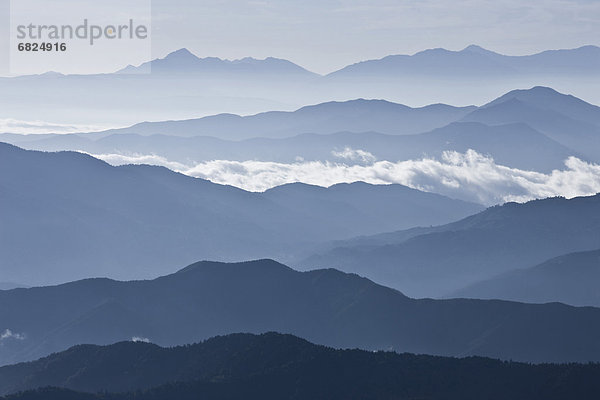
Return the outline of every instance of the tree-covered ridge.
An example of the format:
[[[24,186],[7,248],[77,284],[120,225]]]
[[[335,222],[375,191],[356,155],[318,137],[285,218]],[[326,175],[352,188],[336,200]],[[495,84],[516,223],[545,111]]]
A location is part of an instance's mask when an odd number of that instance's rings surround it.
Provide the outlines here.
[[[77,346],[37,361],[0,369],[0,382],[6,392],[6,383],[20,383],[19,389],[44,388],[5,397],[6,400],[69,399],[97,400],[222,399],[472,399],[580,399],[597,399],[600,395],[600,364],[546,364],[538,365],[500,361],[481,357],[453,358],[356,350],[338,350],[313,344],[290,335],[268,333],[261,335],[239,334],[217,337],[198,344],[168,348],[146,343],[123,342],[108,346]]]

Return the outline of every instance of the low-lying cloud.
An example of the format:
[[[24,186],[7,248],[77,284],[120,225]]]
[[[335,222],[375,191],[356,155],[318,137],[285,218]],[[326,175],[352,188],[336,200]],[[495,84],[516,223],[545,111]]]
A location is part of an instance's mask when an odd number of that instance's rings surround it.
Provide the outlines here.
[[[114,165],[131,164],[146,164],[161,165],[184,174],[253,191],[261,191],[287,183],[300,182],[328,187],[336,183],[362,181],[374,184],[402,184],[413,188],[488,205],[512,201],[523,202],[531,199],[558,196],[571,197],[597,194],[600,190],[600,165],[585,162],[575,157],[568,158],[563,169],[555,170],[548,174],[518,169],[496,164],[493,158],[482,155],[473,150],[462,153],[450,151],[443,153],[441,159],[428,158],[395,162],[387,161],[376,161],[363,165],[350,165],[342,162],[338,163],[318,161],[289,163],[282,163],[259,161],[243,161],[215,160],[189,165],[171,161],[157,155],[138,155],[128,156],[112,154],[94,155]]]
[[[361,150],[355,150],[350,147],[346,147],[341,151],[335,151],[335,150],[331,152],[334,157],[350,161],[362,163],[367,164],[371,164],[376,161],[376,157],[371,153],[367,151]]]
[[[19,333],[15,333],[11,330],[10,329],[6,329],[3,333],[0,334],[0,343],[6,340],[11,339],[20,340],[24,340],[25,336],[24,335]]]
[[[108,126],[86,125],[77,125],[54,123],[42,121],[25,121],[13,119],[0,119],[0,133],[29,134],[46,134],[50,133],[59,134],[63,134],[100,131],[109,128]]]

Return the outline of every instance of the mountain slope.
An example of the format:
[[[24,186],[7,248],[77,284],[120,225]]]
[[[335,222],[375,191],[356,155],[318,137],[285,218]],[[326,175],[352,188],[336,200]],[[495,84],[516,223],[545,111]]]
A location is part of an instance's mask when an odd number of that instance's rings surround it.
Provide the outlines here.
[[[452,293],[451,297],[458,297],[492,299],[501,299],[534,303],[543,303],[557,301],[578,306],[591,306],[600,307],[600,289],[597,284],[600,280],[600,250],[572,253],[555,258],[530,268],[509,272],[489,280],[477,283]]]
[[[58,286],[0,291],[0,322],[15,335],[0,346],[0,358],[4,364],[33,359],[82,343],[107,344],[136,337],[146,338],[160,345],[184,344],[218,335],[236,332],[258,333],[272,331],[294,334],[320,344],[344,348],[382,349],[452,356],[482,355],[498,358],[540,362],[600,360],[600,309],[569,307],[561,304],[535,305],[497,301],[463,300],[413,300],[394,290],[377,285],[366,279],[332,270],[297,272],[273,261],[264,260],[235,264],[204,262],[191,265],[177,273],[150,281],[117,282],[105,279],[84,280]]]
[[[302,210],[290,205],[289,197],[280,200],[267,194],[248,192],[175,173],[164,168],[145,166],[114,167],[81,153],[46,153],[27,151],[0,143],[0,243],[0,274],[4,280],[36,284],[63,282],[86,277],[103,276],[125,279],[151,277],[170,272],[169,266],[187,264],[199,259],[233,260],[266,257],[287,257],[299,249],[323,241],[455,220],[481,210],[481,206],[399,186],[347,185],[345,192],[336,188],[320,190],[328,201],[316,198],[306,203]],[[299,184],[294,190],[313,192],[315,188]],[[361,198],[360,205],[354,198]]]
[[[334,244],[334,248],[326,249],[298,264],[308,267],[332,267],[351,272],[356,272],[415,297],[431,296],[435,297],[455,291],[475,282],[491,278],[501,273],[538,264],[550,258],[573,252],[600,248],[600,195],[570,199],[554,198],[532,201],[524,204],[508,203],[502,206],[492,207],[483,212],[454,223],[438,227],[404,232]]]
[[[145,343],[119,343],[104,347],[86,345],[72,348],[66,351],[32,363],[0,368],[0,394],[49,385],[89,392],[121,392],[155,388],[135,395],[135,399],[240,398],[283,399],[380,399],[384,398],[473,399],[563,399],[567,397],[592,400],[600,394],[598,379],[600,368],[596,365],[532,365],[478,358],[454,359],[379,352],[373,353],[355,350],[336,350],[314,345],[292,336],[271,333],[258,336],[238,334],[214,338],[195,345],[167,349]],[[22,394],[10,398],[68,398],[70,392],[58,389],[45,389],[38,392]],[[127,399],[133,395],[90,395],[78,394],[79,398]]]

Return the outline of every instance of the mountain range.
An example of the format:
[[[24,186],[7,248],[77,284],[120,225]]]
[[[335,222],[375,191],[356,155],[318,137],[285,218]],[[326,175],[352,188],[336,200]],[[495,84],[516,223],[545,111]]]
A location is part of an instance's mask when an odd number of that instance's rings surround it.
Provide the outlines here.
[[[393,76],[397,78],[404,78],[408,76],[426,76],[440,79],[446,77],[490,78],[496,76],[527,75],[532,74],[538,76],[558,74],[576,74],[596,76],[600,62],[600,48],[591,45],[569,50],[547,51],[527,56],[508,56],[490,51],[476,45],[471,45],[460,51],[452,51],[440,48],[424,50],[413,55],[392,55],[376,60],[363,61],[343,68],[328,75],[328,77],[361,78],[371,76],[378,79],[382,77]]]
[[[321,267],[331,267],[362,275],[415,297],[449,295],[466,286],[492,278],[502,273],[535,266],[551,258],[578,251],[588,251],[600,248],[600,195],[570,199],[554,198],[531,201],[523,204],[511,203],[492,207],[478,214],[453,223],[436,227],[417,229],[334,243],[328,248],[323,248],[314,255],[299,264],[308,268]],[[565,298],[558,292],[551,300],[556,301]],[[573,276],[584,287],[585,282]],[[545,293],[549,293],[552,289],[548,286]]]
[[[511,271],[501,275],[472,285],[452,293],[451,297],[461,297],[487,299],[502,299],[532,303],[560,302],[578,306],[591,306],[600,307],[600,291],[597,284],[600,280],[600,250],[572,253],[554,258],[533,267]]]
[[[116,73],[120,74],[155,74],[164,75],[191,74],[202,76],[238,77],[242,75],[268,75],[271,79],[283,76],[304,77],[317,77],[318,75],[303,68],[287,60],[270,57],[262,60],[249,57],[237,60],[226,60],[214,57],[199,58],[188,50],[183,48],[169,54],[163,58],[153,60],[136,67],[130,65]]]
[[[600,387],[596,378],[600,373],[599,365],[534,365],[472,357],[460,359],[379,352],[374,353],[356,350],[337,350],[315,345],[293,336],[269,333],[261,335],[234,334],[183,347],[163,348],[147,343],[120,342],[106,347],[82,345],[31,363],[0,368],[0,394],[26,390],[31,391],[6,397],[6,399],[120,399],[182,399],[203,398],[220,399],[249,398],[272,399],[412,399],[416,398],[462,400],[485,399],[594,399],[600,395]]]
[[[600,361],[600,309],[571,307],[557,303],[539,305],[487,300],[413,300],[394,290],[378,285],[364,278],[330,269],[298,272],[274,261],[259,261],[229,264],[206,262],[193,264],[173,274],[152,280],[123,282],[106,279],[89,279],[56,286],[0,291],[0,320],[6,333],[0,348],[0,360],[5,364],[31,360],[83,343],[108,344],[125,340],[151,341],[166,346],[196,342],[213,336],[237,332],[261,333],[271,331],[294,334],[316,343],[341,348],[356,348],[462,357],[473,355],[532,362]]]
[[[48,125],[65,124],[124,126],[143,121],[178,120],[223,113],[246,115],[273,110],[292,110],[308,104],[347,100],[361,97],[387,100],[416,106],[434,103],[459,104],[482,104],[516,87],[549,86],[578,96],[594,103],[600,103],[599,92],[600,78],[597,73],[600,63],[600,47],[590,46],[520,57],[504,56],[473,46],[460,51],[430,49],[411,56],[395,55],[352,65],[322,77],[286,60],[271,58],[260,60],[249,58],[230,61],[212,57],[200,58],[183,48],[138,67],[129,66],[119,72],[95,75],[62,75],[56,73],[0,79],[0,117],[26,121],[48,121]]]
[[[173,265],[184,265],[199,259],[234,260],[268,257],[287,259],[302,249],[320,242],[411,227],[417,225],[434,225],[458,219],[482,210],[482,206],[412,189],[399,185],[341,184],[326,188],[300,184],[286,185],[259,194],[179,174],[162,167],[142,166],[113,167],[88,155],[70,152],[47,153],[23,150],[7,144],[0,144],[0,241],[0,274],[3,280],[34,284],[58,283],[80,278],[103,276],[124,279],[149,278],[170,272]]]
[[[252,138],[287,138],[306,133],[321,134],[328,134],[346,131],[355,133],[372,131],[393,135],[413,134],[420,133],[447,125],[464,117],[475,109],[475,107],[456,107],[440,104],[436,104],[419,108],[414,108],[382,100],[373,100],[358,99],[344,102],[330,102],[304,107],[292,112],[273,111],[247,116],[228,114],[221,114],[195,119],[179,121],[147,122],[137,124],[127,128],[117,129],[94,133],[80,134],[76,136],[93,140],[111,135],[135,134],[143,136],[160,135],[188,137],[208,136],[226,140],[240,140]]]
[[[376,60],[369,60],[350,65],[328,74],[328,78],[339,77],[373,75],[379,77],[393,75],[400,77],[408,75],[425,75],[438,77],[449,76],[483,76],[529,74],[543,75],[548,74],[581,74],[596,75],[600,62],[600,47],[590,45],[568,50],[547,51],[527,56],[507,56],[488,50],[476,45],[471,45],[462,50],[454,51],[439,48],[426,50],[410,55],[392,55]],[[154,60],[136,67],[129,66],[117,73],[134,73],[175,74],[179,73],[210,74],[258,73],[276,75],[286,73],[319,76],[289,61],[270,57],[261,61],[250,57],[231,61],[214,57],[200,58],[184,48],[173,52],[161,59]]]
[[[569,95],[565,95],[544,87],[535,87],[528,90],[514,90],[481,107],[457,107],[434,105],[416,109],[380,100],[361,100],[327,103],[304,107],[294,112],[269,112],[251,116],[219,115],[191,120],[138,124],[128,128],[93,133],[60,135],[0,135],[0,139],[28,149],[52,151],[63,150],[77,150],[95,154],[116,154],[125,156],[156,155],[191,167],[198,162],[213,160],[254,160],[293,163],[299,160],[341,162],[349,164],[365,162],[360,158],[354,159],[343,156],[347,149],[369,153],[369,160],[403,161],[431,157],[439,159],[444,151],[465,152],[470,149],[492,157],[499,164],[509,167],[548,173],[555,169],[563,169],[565,160],[572,155],[586,161],[600,163],[600,108]]]

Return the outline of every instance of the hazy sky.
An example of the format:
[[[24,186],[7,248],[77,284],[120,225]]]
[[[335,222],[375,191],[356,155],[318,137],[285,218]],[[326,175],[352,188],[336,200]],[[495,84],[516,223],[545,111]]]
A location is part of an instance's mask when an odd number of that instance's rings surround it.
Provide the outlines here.
[[[528,54],[548,49],[579,47],[586,44],[600,44],[600,1],[595,0],[387,0],[170,0],[152,0],[153,57],[161,57],[175,49],[187,47],[199,56],[214,56],[233,59],[248,56],[260,58],[271,56],[289,59],[316,72],[327,73],[351,63],[392,54],[410,54],[427,48],[440,47],[456,50],[475,44],[507,54]],[[61,7],[68,0],[54,0],[50,3],[59,9],[61,14],[68,13],[69,7]],[[92,6],[100,4],[95,0],[79,0]],[[5,35],[5,20],[0,22],[0,34]],[[3,7],[9,0],[0,0],[0,15]]]
[[[218,56],[224,58],[240,58],[246,56],[262,57],[272,56],[289,59],[317,72],[326,73],[351,63],[366,59],[382,57],[389,54],[412,53],[428,48],[441,47],[457,50],[474,43],[499,52],[516,55],[527,54],[548,49],[579,47],[586,44],[600,44],[600,1],[596,0],[403,0],[213,0],[194,1],[184,0],[155,0],[153,4],[154,56],[162,56],[174,48],[187,47],[199,56]]]

